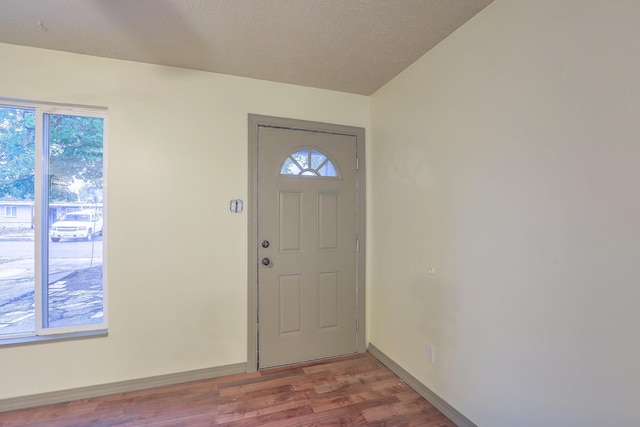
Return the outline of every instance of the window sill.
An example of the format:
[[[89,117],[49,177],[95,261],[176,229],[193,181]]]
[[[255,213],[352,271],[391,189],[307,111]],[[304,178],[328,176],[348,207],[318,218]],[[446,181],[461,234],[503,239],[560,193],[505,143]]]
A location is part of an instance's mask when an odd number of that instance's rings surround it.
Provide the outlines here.
[[[39,336],[25,336],[10,338],[0,338],[0,347],[21,345],[48,342],[54,342],[87,338],[101,337],[108,336],[108,329],[101,330],[69,333],[53,335]]]

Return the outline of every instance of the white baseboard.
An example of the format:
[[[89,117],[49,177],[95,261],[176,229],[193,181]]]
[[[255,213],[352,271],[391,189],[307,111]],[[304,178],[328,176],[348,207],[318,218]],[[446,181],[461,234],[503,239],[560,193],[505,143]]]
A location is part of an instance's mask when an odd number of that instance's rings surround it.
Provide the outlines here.
[[[90,386],[58,391],[11,398],[0,399],[0,412],[53,404],[132,391],[149,388],[158,387],[194,381],[209,379],[223,376],[243,373],[247,372],[246,362],[223,366],[176,373],[144,378]]]
[[[372,355],[404,381],[412,388],[459,427],[476,427],[478,426],[467,418],[450,405],[399,365],[380,350],[372,344],[369,344],[368,351]]]

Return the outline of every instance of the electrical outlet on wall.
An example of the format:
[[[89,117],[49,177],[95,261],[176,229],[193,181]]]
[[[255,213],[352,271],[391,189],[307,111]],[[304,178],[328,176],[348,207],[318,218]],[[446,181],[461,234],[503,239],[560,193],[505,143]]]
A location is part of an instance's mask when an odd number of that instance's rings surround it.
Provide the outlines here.
[[[427,361],[432,362],[430,363],[435,363],[435,348],[431,343],[427,343],[426,350],[426,357]]]

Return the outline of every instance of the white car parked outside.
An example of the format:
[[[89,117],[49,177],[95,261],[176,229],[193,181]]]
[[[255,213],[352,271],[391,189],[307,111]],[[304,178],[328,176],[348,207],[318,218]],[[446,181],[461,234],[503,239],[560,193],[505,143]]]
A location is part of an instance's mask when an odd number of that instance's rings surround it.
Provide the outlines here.
[[[93,239],[94,235],[102,235],[103,227],[103,219],[101,213],[93,210],[82,210],[67,213],[59,220],[54,223],[50,228],[50,235],[52,242],[58,242],[62,238],[81,238],[89,240]]]

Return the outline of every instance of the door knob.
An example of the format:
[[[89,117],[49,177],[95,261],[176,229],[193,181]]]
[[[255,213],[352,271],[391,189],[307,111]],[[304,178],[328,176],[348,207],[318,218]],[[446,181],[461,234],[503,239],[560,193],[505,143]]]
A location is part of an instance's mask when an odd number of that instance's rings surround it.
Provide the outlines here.
[[[265,240],[264,240],[261,245],[262,245],[263,248],[268,248],[270,245],[269,241]]]
[[[270,261],[268,257],[267,259],[266,257],[261,260],[263,261],[261,261],[264,266],[266,266],[270,265]]]

